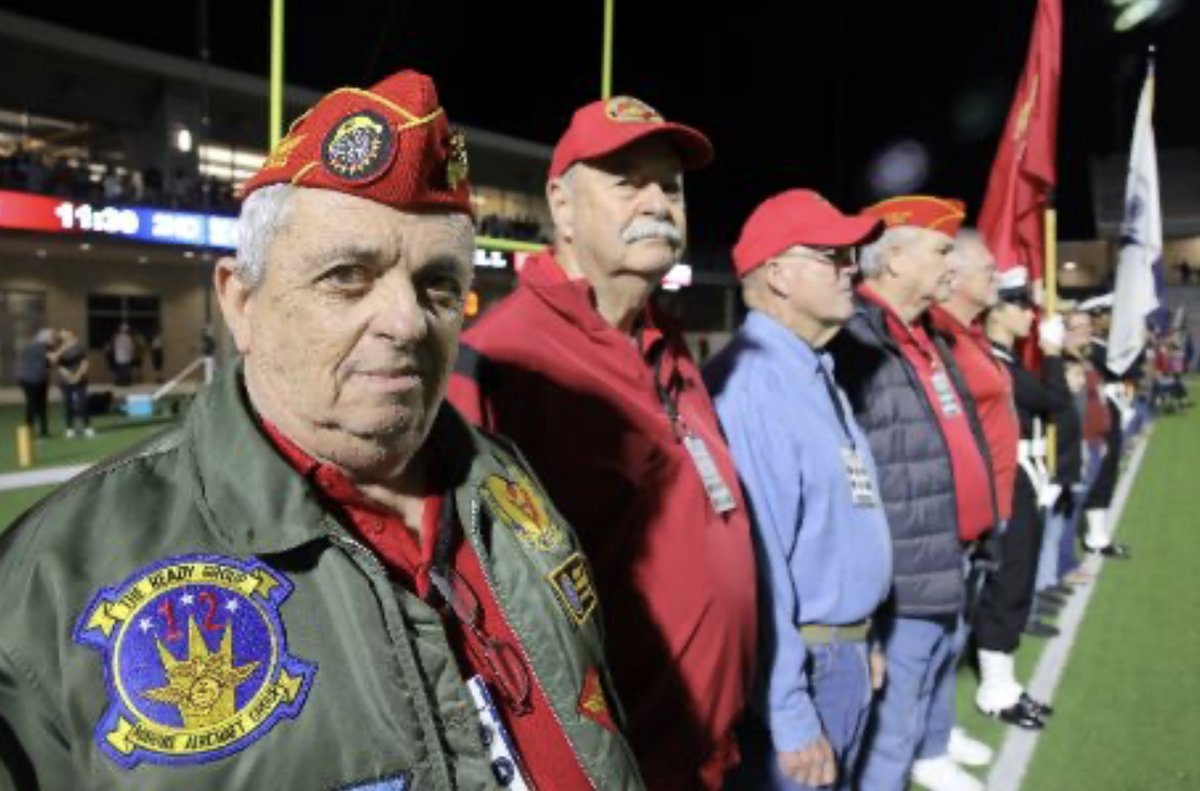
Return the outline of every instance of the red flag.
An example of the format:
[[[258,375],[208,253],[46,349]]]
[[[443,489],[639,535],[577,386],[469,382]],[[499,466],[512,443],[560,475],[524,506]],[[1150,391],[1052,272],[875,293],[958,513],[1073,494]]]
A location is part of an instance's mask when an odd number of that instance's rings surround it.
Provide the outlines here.
[[[1018,265],[1028,266],[1031,281],[1042,280],[1044,266],[1043,214],[1056,180],[1056,145],[1061,65],[1062,16],[1060,0],[1039,0],[1024,68],[990,175],[987,190],[978,221],[980,231],[1002,270]]]

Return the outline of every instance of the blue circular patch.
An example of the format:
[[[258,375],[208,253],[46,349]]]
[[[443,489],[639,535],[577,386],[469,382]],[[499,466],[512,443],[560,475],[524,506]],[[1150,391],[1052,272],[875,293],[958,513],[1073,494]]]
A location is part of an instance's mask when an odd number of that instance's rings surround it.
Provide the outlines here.
[[[95,732],[98,745],[118,764],[129,769],[142,761],[171,764],[207,762],[244,749],[270,730],[280,718],[296,716],[302,708],[316,668],[287,654],[279,606],[291,591],[291,582],[259,561],[195,555],[168,559],[138,571],[121,585],[98,592],[75,627],[75,641],[103,653],[110,703]]]

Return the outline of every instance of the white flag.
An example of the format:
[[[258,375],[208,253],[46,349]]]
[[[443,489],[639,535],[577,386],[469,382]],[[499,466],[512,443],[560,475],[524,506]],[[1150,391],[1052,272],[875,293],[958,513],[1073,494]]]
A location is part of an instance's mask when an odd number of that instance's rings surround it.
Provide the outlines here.
[[[1153,268],[1161,265],[1162,245],[1162,227],[1156,150],[1152,124],[1154,85],[1153,63],[1151,63],[1140,96],[1131,149],[1125,196],[1125,209],[1117,268],[1111,326],[1108,339],[1107,366],[1113,374],[1122,375],[1135,361],[1145,346],[1147,316],[1159,306]]]

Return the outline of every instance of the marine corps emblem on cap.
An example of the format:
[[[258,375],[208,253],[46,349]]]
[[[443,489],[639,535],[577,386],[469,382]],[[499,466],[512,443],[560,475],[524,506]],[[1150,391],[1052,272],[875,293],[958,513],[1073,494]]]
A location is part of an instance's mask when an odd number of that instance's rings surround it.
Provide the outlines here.
[[[291,581],[260,561],[203,555],[171,557],[139,570],[119,585],[100,589],[75,625],[74,641],[101,653],[109,699],[94,732],[99,749],[121,768],[132,769],[141,763],[176,765],[207,763],[243,750],[265,735],[283,719],[299,716],[316,673],[316,665],[289,655],[279,607],[292,591]]]
[[[632,123],[661,123],[665,120],[662,115],[645,103],[633,97],[622,96],[610,99],[605,106],[605,111],[608,118],[614,121]]]
[[[469,168],[466,138],[465,134],[461,129],[453,128],[447,141],[447,181],[451,190],[456,189],[458,184],[467,180],[469,173]]]
[[[328,172],[344,180],[357,183],[367,182],[384,172],[390,164],[395,151],[395,136],[386,118],[371,110],[359,110],[346,117],[331,129],[323,141],[321,151],[322,164]]]

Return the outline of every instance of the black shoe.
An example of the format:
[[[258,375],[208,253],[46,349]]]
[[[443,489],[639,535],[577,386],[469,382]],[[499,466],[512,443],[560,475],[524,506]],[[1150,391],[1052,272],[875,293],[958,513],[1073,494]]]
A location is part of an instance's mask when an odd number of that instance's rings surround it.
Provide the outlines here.
[[[1059,595],[1048,591],[1043,591],[1036,594],[1036,601],[1053,606],[1060,609],[1066,604],[1066,599]]]
[[[1032,620],[1023,628],[1023,633],[1030,636],[1041,638],[1057,637],[1061,631],[1055,626],[1047,624],[1040,620]]]
[[[993,712],[983,712],[986,714],[1008,724],[1017,726],[1027,730],[1040,730],[1044,728],[1044,721],[1029,708],[1018,702],[1007,708]]]
[[[1131,559],[1131,553],[1128,545],[1111,543],[1103,547],[1097,548],[1084,547],[1086,551],[1091,554],[1097,554],[1107,558],[1116,559]]]
[[[1036,716],[1043,719],[1054,715],[1054,708],[1048,704],[1037,700],[1031,697],[1026,693],[1022,692],[1019,703]]]
[[[1067,597],[1075,590],[1067,584],[1059,583],[1045,590],[1057,596],[1063,598]]]
[[[1057,617],[1060,608],[1037,601],[1035,601],[1031,609],[1030,618],[1034,619],[1050,618]]]

